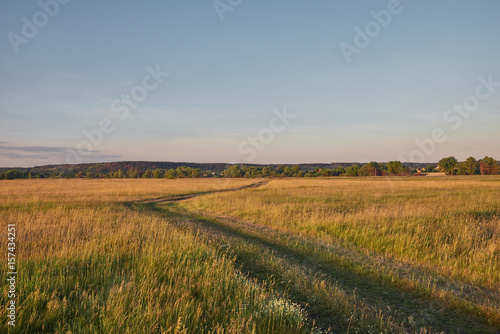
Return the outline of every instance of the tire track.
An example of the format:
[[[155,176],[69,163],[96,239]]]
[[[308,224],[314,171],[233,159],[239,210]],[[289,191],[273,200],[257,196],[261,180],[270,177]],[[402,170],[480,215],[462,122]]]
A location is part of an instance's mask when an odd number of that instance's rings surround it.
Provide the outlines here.
[[[190,199],[201,196],[217,193],[235,192],[247,189],[256,188],[266,185],[269,181],[259,181],[259,182],[244,186],[236,188],[217,190],[201,192],[173,197],[160,197],[156,198],[146,199],[135,201],[130,201],[123,204],[130,206],[136,204],[150,204],[159,203],[178,202]]]
[[[443,331],[447,333],[498,333],[499,324],[487,324],[484,318],[457,306],[449,296],[445,298],[433,296],[431,291],[418,286],[412,287],[405,286],[408,277],[422,276],[423,282],[433,277],[422,269],[384,258],[379,255],[365,253],[340,241],[339,244],[331,244],[302,237],[236,218],[191,211],[179,206],[179,202],[200,196],[223,192],[231,192],[263,186],[268,182],[263,181],[237,188],[206,192],[168,198],[158,198],[133,202],[136,206],[155,211],[160,215],[183,229],[187,229],[223,245],[228,244],[229,250],[234,249],[237,260],[247,276],[259,279],[264,283],[266,279],[254,272],[256,262],[249,260],[246,264],[243,256],[237,252],[247,247],[261,250],[263,254],[269,254],[289,268],[297,268],[310,273],[311,277],[322,277],[333,286],[337,286],[349,294],[359,296],[380,310],[385,309],[387,316],[403,319],[417,319],[417,327]],[[292,298],[292,301],[300,304],[311,314],[314,321],[328,332],[329,329],[342,330],[337,319],[332,318],[332,311],[313,303],[303,297]],[[455,296],[460,299],[464,298],[464,285],[470,293],[470,288],[466,282],[448,282],[444,280],[443,290],[452,294],[461,288],[462,294]],[[386,270],[397,277],[398,282],[390,282],[382,277]],[[489,294],[486,290],[480,298],[497,302],[488,298]],[[415,329],[406,328],[405,332],[419,332]],[[438,287],[442,278],[433,280]],[[278,273],[270,271],[266,275],[278,275]],[[457,322],[457,314],[464,320]],[[256,271],[265,271],[270,269],[260,268]]]

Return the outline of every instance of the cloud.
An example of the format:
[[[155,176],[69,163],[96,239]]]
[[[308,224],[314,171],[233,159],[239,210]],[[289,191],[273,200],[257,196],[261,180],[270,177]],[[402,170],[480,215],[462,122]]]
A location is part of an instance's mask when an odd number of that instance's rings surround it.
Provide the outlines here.
[[[33,159],[48,159],[49,157],[50,156],[42,155],[24,155],[16,153],[0,153],[1,156],[5,156],[10,158],[19,159],[28,159],[26,158]]]
[[[31,160],[31,164],[66,164],[66,156],[70,149],[66,147],[38,146],[26,146],[4,145],[8,142],[0,142],[0,156],[6,157],[12,159]],[[86,156],[83,162],[87,163],[108,161],[120,159],[124,156],[113,154],[103,154],[96,150],[94,150],[90,155]]]
[[[34,153],[64,153],[68,151],[68,149],[66,148],[60,147],[38,146],[24,146],[2,145],[8,143],[4,142],[0,142],[0,150],[13,151],[23,152]]]

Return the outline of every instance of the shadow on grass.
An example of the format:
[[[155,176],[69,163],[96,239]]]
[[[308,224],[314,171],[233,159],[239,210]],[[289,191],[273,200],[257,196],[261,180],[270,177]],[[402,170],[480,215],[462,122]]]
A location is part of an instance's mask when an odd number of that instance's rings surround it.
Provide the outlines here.
[[[301,304],[311,315],[318,326],[338,331],[346,331],[346,326],[333,317],[332,310],[321,304],[321,300],[315,301],[308,298],[308,292],[291,289],[289,284],[279,283],[280,274],[255,257],[240,245],[244,244],[254,246],[268,251],[276,257],[293,266],[309,270],[314,277],[319,277],[352,295],[354,294],[382,310],[389,310],[389,315],[396,315],[400,320],[415,319],[417,327],[432,327],[433,331],[443,331],[447,333],[499,333],[499,328],[492,328],[484,318],[462,308],[447,304],[423,291],[406,289],[396,286],[387,280],[378,279],[358,265],[326,258],[316,251],[317,245],[299,238],[290,241],[295,244],[301,243],[300,247],[290,247],[277,231],[261,226],[257,230],[250,232],[235,224],[228,225],[220,220],[188,212],[173,202],[167,203],[150,202],[134,204],[133,208],[156,213],[184,228],[190,228],[201,234],[233,245],[231,252],[236,256],[236,260],[245,274],[264,283],[272,276],[278,279],[278,286],[293,302]]]

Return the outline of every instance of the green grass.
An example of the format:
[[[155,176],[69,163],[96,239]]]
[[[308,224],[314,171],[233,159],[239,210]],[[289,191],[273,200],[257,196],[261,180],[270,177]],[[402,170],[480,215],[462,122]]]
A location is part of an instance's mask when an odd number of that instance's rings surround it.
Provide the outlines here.
[[[17,228],[18,292],[17,326],[9,329],[5,320],[0,331],[11,333],[322,333],[498,333],[500,329],[500,181],[500,176],[432,179],[397,178],[273,180],[258,187],[244,188],[256,180],[118,180],[100,181],[66,180],[62,181],[26,180],[0,182],[0,219],[6,224],[15,223]],[[0,299],[3,306],[8,302],[5,292]],[[0,287],[5,291],[8,281],[2,280]],[[6,309],[2,308],[0,315],[4,320]]]
[[[261,228],[254,231],[275,256],[279,256],[297,270],[306,268],[312,272],[308,277],[311,287],[323,280],[331,284],[330,290],[336,295],[336,310],[347,310],[353,299],[364,302],[363,307],[355,307],[359,315],[356,319],[371,318],[370,322],[382,323],[381,319],[395,331],[434,331],[476,333],[497,333],[500,329],[500,295],[499,290],[500,261],[497,253],[500,249],[499,200],[500,187],[496,178],[487,178],[491,183],[482,178],[441,179],[437,180],[393,179],[390,185],[385,178],[345,180],[340,179],[275,181],[261,188],[232,194],[217,194],[193,199],[182,204],[188,210],[194,210],[203,216],[210,212],[215,219],[222,219],[229,215],[239,218],[227,225],[240,231],[244,225],[242,219],[252,222]],[[301,301],[310,314],[318,313],[307,298],[298,295],[295,301]],[[250,273],[256,264],[244,265]],[[341,312],[340,318],[349,316],[349,312]],[[336,328],[339,333],[348,328],[340,326]],[[296,291],[313,291],[304,287]],[[358,322],[351,321],[351,328]],[[297,276],[297,281],[305,281]]]
[[[236,268],[234,260],[209,241],[200,239],[195,234],[180,230],[168,221],[146,211],[137,212],[124,205],[112,202],[105,205],[99,198],[95,203],[78,203],[78,192],[74,194],[74,210],[67,204],[72,202],[68,198],[61,204],[48,202],[35,208],[29,200],[23,199],[23,204],[14,208],[4,205],[0,211],[1,220],[15,223],[18,231],[17,247],[18,267],[17,327],[8,327],[7,322],[2,322],[0,331],[8,333],[243,333],[311,333],[311,327],[306,321],[306,315],[302,309],[240,273]],[[1,303],[6,306],[8,294],[1,294]],[[6,292],[6,280],[1,280],[0,288]],[[0,314],[5,321],[6,317],[4,307]],[[6,277],[4,266],[0,276]],[[24,204],[31,209],[23,209]]]
[[[216,213],[234,215],[272,228],[290,232],[329,242],[335,242],[340,239],[394,258],[424,265],[439,272],[489,288],[500,288],[500,185],[496,182],[484,182],[480,177],[465,179],[417,180],[413,179],[388,181],[382,178],[371,180],[296,180],[276,181],[262,188],[231,194],[220,194],[197,198],[191,201],[191,207]],[[495,181],[499,177],[489,177],[488,180]]]

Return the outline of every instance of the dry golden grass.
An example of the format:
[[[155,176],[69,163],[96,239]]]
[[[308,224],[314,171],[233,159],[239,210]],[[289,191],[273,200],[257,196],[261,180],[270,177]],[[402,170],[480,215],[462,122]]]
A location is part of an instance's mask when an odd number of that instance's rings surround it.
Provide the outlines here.
[[[191,200],[191,205],[199,209],[207,210],[220,214],[233,215],[284,231],[289,231],[330,242],[341,239],[394,258],[425,266],[441,273],[500,291],[500,177],[469,177],[465,178],[415,179],[302,179],[276,180],[261,188],[236,193],[216,194]]]
[[[265,290],[239,274],[234,265],[234,261],[218,251],[216,247],[178,228],[150,212],[133,210],[121,202],[127,201],[209,191],[220,188],[221,183],[205,180],[19,180],[0,182],[0,218],[1,222],[17,225],[16,254],[18,275],[17,288],[17,327],[9,327],[4,320],[0,325],[0,332],[17,333],[190,333],[196,331],[218,333],[308,332],[304,313],[296,306],[276,298],[270,290]],[[221,187],[232,188],[252,183],[244,180],[225,182]],[[7,304],[7,294],[2,294],[0,298],[2,306]],[[1,308],[0,317],[6,320],[6,308]],[[2,280],[0,287],[5,292],[7,281]],[[2,266],[0,276],[5,277],[6,267]]]
[[[166,197],[178,195],[235,188],[253,183],[243,179],[238,180],[216,179],[178,179],[174,180],[160,179],[38,179],[28,180],[18,179],[20,180],[5,181],[0,184],[0,195],[1,205],[7,206],[13,204],[17,205],[27,203],[33,204],[46,202],[63,203],[82,203],[131,201],[157,197]]]
[[[231,192],[213,192],[218,190],[239,188],[257,182],[253,180],[148,179],[96,180],[17,180],[0,182],[0,219],[6,224],[15,223],[17,228],[16,251],[19,267],[18,288],[19,294],[18,327],[9,330],[13,333],[73,332],[78,333],[189,333],[197,330],[202,333],[290,333],[310,331],[303,308],[315,316],[324,328],[331,327],[341,332],[423,333],[459,329],[472,333],[495,333],[500,326],[499,260],[500,244],[500,177],[429,178],[295,179],[273,180],[260,187]],[[148,203],[145,199],[174,198],[187,194],[204,194],[177,204]],[[5,293],[1,297],[2,305],[7,301]],[[0,288],[6,289],[5,279]],[[5,308],[0,315],[5,318]]]

